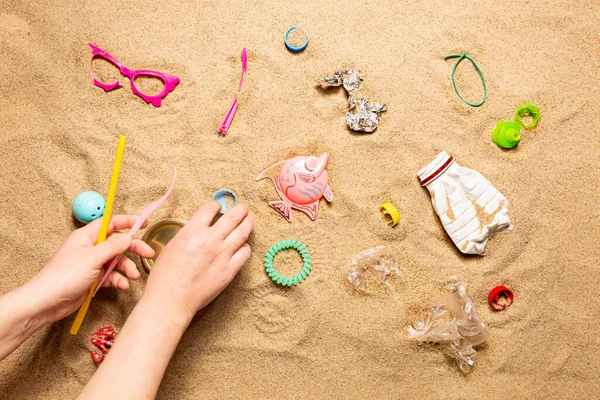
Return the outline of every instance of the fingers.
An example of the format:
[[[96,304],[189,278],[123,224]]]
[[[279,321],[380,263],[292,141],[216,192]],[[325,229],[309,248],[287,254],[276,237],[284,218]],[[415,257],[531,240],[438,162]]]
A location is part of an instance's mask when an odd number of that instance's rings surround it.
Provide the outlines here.
[[[139,239],[134,238],[132,241],[130,247],[126,250],[132,252],[145,258],[150,258],[154,257],[155,252],[150,245]],[[117,232],[110,234],[107,238],[107,240],[116,235],[121,235],[124,233]]]
[[[249,243],[244,243],[232,256],[229,262],[229,266],[236,274],[244,265],[250,257],[251,253],[251,249]]]
[[[224,246],[228,249],[233,253],[239,249],[247,240],[254,227],[254,216],[248,214],[243,220],[227,237],[224,241]]]
[[[217,234],[223,239],[229,236],[240,224],[248,214],[248,207],[244,204],[239,204],[234,207],[228,211],[214,224],[213,228]]]
[[[127,278],[115,271],[112,271],[107,280],[103,283],[102,287],[114,287],[121,290],[127,290],[130,286]]]
[[[116,266],[116,270],[117,269],[125,273],[126,277],[133,280],[136,280],[140,278],[140,273],[137,268],[135,263],[127,257],[122,256]]]
[[[114,234],[105,241],[93,247],[90,255],[93,266],[99,269],[106,263],[114,257],[123,253],[131,246],[132,240],[131,236],[127,234]]]
[[[201,227],[209,227],[214,219],[221,209],[221,205],[216,201],[211,201],[198,209],[198,210],[191,219],[190,222],[193,225],[198,225]]]
[[[108,233],[125,229],[130,229],[135,223],[138,217],[131,215],[113,215],[111,219],[109,224]],[[87,225],[76,230],[82,233],[87,235],[91,240],[94,244],[97,241],[101,224],[102,222],[102,217],[93,221]],[[141,228],[145,228],[149,221],[145,221]]]
[[[128,251],[133,252],[142,257],[146,258],[150,258],[154,257],[155,253],[151,246],[140,239],[133,239],[129,248],[128,247]]]

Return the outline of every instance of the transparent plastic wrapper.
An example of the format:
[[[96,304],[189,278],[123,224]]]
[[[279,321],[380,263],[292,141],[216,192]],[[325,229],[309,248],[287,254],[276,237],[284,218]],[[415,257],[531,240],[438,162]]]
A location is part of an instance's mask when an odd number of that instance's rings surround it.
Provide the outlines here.
[[[426,317],[422,320],[418,320],[409,327],[409,338],[418,341],[440,344],[445,353],[456,360],[458,366],[463,373],[468,373],[473,365],[476,354],[474,347],[483,343],[489,339],[490,335],[489,329],[479,317],[472,302],[466,294],[467,283],[461,276],[452,276],[448,281],[446,287],[447,292],[434,301],[429,302],[430,310]]]
[[[508,213],[508,201],[481,173],[459,165],[447,151],[442,151],[432,162],[418,172],[422,186],[427,188],[431,196],[433,206],[444,228],[461,253],[482,255],[489,239],[497,232],[509,231],[513,229]]]
[[[362,74],[360,70],[340,70],[334,73],[332,77],[319,78],[318,82],[321,87],[332,87],[343,86],[348,94],[349,111],[347,111],[345,120],[348,126],[354,131],[370,133],[374,131],[378,125],[378,114],[387,110],[386,104],[378,102],[371,103],[364,97],[360,91],[360,87],[363,80]]]
[[[356,288],[366,293],[370,293],[367,282],[367,274],[373,273],[378,277],[380,283],[392,293],[392,289],[388,279],[392,274],[396,275],[400,280],[405,280],[390,252],[383,246],[378,246],[373,248],[367,249],[359,253],[354,256],[351,263],[348,268],[347,280]]]

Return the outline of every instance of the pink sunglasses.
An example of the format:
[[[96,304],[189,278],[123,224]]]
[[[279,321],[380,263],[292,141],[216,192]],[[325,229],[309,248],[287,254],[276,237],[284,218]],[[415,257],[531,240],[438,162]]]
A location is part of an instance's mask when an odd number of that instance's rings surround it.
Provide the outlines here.
[[[111,84],[105,84],[97,80],[93,71],[93,59],[100,57],[108,61],[118,67],[121,74],[128,77],[131,83],[132,92],[140,97],[148,103],[152,103],[156,107],[160,107],[162,99],[170,93],[181,80],[177,77],[156,71],[148,70],[131,70],[124,66],[115,58],[103,50],[89,43],[88,44],[92,51],[92,58],[90,62],[90,68],[94,84],[107,92],[121,86],[121,82],[117,81]],[[150,76],[158,78],[162,80],[164,84],[164,88],[161,93],[154,95],[146,95],[139,91],[134,82],[137,76]]]

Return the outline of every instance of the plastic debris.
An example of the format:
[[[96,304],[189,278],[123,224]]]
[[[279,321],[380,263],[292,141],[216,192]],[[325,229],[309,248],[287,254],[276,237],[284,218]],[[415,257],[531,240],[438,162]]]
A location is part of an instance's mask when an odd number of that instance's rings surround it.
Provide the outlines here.
[[[95,76],[93,70],[93,60],[96,58],[102,58],[117,67],[122,75],[126,76],[130,81],[132,92],[142,98],[147,103],[151,103],[155,107],[160,107],[163,98],[173,91],[180,81],[178,77],[157,71],[149,70],[131,70],[126,67],[115,58],[105,51],[89,43],[89,46],[92,52],[92,57],[90,61],[90,68],[92,75],[94,85],[101,88],[106,92],[111,91],[121,86],[121,81],[119,80],[111,84],[106,84],[99,81]],[[162,81],[164,86],[161,92],[155,95],[150,95],[142,93],[135,84],[136,78],[142,76],[148,76],[156,78]]]
[[[295,239],[284,239],[269,248],[264,259],[264,266],[266,272],[272,281],[284,287],[288,287],[295,286],[304,281],[311,271],[313,267],[312,262],[312,258],[305,244]],[[301,270],[297,275],[290,277],[283,276],[279,274],[274,265],[274,257],[281,251],[287,249],[293,249],[297,251],[301,257],[303,264]]]
[[[96,346],[98,350],[90,351],[90,354],[96,363],[103,361],[105,357],[114,344],[117,332],[115,330],[113,326],[108,326],[101,328],[94,332],[89,341]]]
[[[514,295],[510,289],[505,286],[495,286],[490,292],[488,296],[488,302],[494,311],[501,311],[507,308],[513,303],[514,299]],[[499,302],[501,296],[502,297],[506,298],[506,302],[502,303]]]
[[[241,92],[242,87],[244,79],[247,69],[247,62],[248,60],[247,51],[244,47],[241,54],[242,70],[241,78],[239,83],[237,92],[230,108],[218,130],[224,137],[226,135],[236,113],[238,106],[238,96]]]
[[[521,138],[519,126],[516,123],[508,121],[500,121],[494,128],[492,135],[492,141],[497,145],[502,148],[509,149],[515,147],[519,142]]]
[[[387,202],[378,206],[379,211],[384,215],[390,216],[389,217],[388,225],[390,225],[393,227],[397,225],[400,220],[400,215],[398,211],[394,205],[391,203]]]
[[[236,194],[231,190],[227,188],[221,188],[214,193],[211,200],[217,201],[221,205],[221,209],[219,214],[224,214],[238,204],[238,198]],[[230,200],[230,204],[228,204],[228,197]]]
[[[304,212],[313,222],[317,217],[320,198],[324,198],[328,202],[333,202],[333,193],[328,184],[327,168],[329,156],[326,152],[318,156],[300,156],[276,163],[264,170],[256,177],[255,181],[270,179],[273,183],[281,201],[272,201],[268,204],[283,216],[288,222],[292,222],[292,209]],[[275,176],[270,176],[275,167],[281,166],[279,174]]]
[[[404,281],[404,277],[400,271],[391,253],[383,246],[378,246],[360,252],[354,256],[348,270],[347,280],[355,287],[366,293],[370,293],[367,282],[367,275],[369,270],[377,276],[381,284],[392,293],[392,289],[388,279],[393,274]]]
[[[444,228],[456,246],[462,253],[482,255],[489,239],[499,232],[513,230],[508,212],[508,201],[505,196],[494,187],[483,175],[476,171],[459,165],[447,151],[442,151],[432,162],[418,172],[422,186],[427,188],[431,196],[433,206]]]
[[[487,341],[490,336],[489,328],[485,325],[478,315],[472,302],[466,294],[467,282],[461,276],[451,276],[446,286],[447,293],[429,303],[431,309],[425,318],[414,323],[409,327],[409,338],[417,341],[440,344],[445,353],[456,360],[458,366],[462,372],[468,373],[473,365],[476,354],[475,347]]]
[[[309,35],[306,30],[299,26],[293,26],[287,30],[284,36],[284,41],[286,46],[290,51],[295,52],[300,52],[304,50],[307,46],[309,41]],[[299,36],[301,36],[304,38],[300,41]],[[291,34],[295,39],[290,37]]]
[[[360,91],[360,86],[363,78],[360,70],[341,70],[334,73],[332,77],[325,77],[318,80],[319,85],[323,87],[339,86],[343,86],[348,94],[348,101],[350,107],[346,114],[346,123],[352,130],[370,133],[374,131],[378,125],[378,114],[387,110],[386,104],[377,102],[371,103],[365,98]]]
[[[165,194],[159,199],[147,206],[140,215],[128,233],[130,235],[133,237],[139,230],[150,215],[167,200],[173,189],[176,181],[177,175],[177,170],[175,166],[174,173],[171,185]],[[99,284],[97,285],[93,294],[94,296],[102,286],[113,270],[120,259],[124,255],[119,255],[114,258],[104,274],[100,280]]]

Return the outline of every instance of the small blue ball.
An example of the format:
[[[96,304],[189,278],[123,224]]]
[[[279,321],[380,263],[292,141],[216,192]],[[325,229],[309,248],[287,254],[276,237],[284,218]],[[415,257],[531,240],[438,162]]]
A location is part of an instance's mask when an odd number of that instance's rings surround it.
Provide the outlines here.
[[[102,195],[94,191],[86,191],[79,194],[74,200],[72,206],[72,210],[74,215],[77,220],[85,224],[89,223],[94,220],[102,217],[104,213],[106,202]]]

